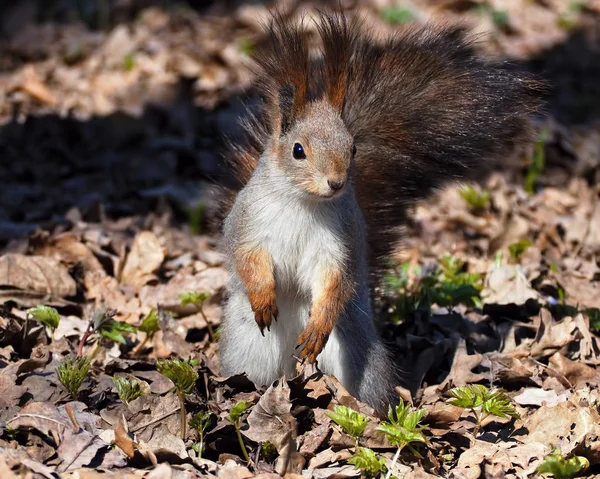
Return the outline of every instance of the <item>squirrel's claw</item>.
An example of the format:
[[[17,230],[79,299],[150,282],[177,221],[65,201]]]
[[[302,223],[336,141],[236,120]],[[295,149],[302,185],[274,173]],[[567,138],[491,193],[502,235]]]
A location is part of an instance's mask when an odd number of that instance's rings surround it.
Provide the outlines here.
[[[264,338],[264,331],[265,327],[270,333],[270,329],[273,319],[277,320],[278,310],[274,297],[268,303],[262,306],[254,308],[255,320]]]
[[[309,363],[315,363],[318,356],[321,353],[327,342],[329,334],[324,332],[313,323],[309,323],[298,339],[296,349],[302,346],[304,346],[300,353],[300,357],[304,360],[308,360]]]

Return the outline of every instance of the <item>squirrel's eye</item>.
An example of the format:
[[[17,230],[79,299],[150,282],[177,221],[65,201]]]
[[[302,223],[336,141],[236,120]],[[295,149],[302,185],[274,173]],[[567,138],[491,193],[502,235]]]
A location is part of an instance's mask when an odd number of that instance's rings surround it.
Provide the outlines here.
[[[352,148],[352,156],[356,155],[357,149],[355,143]]]
[[[303,148],[301,144],[297,143],[295,143],[293,147],[293,157],[298,160],[305,159],[306,159],[306,156]]]

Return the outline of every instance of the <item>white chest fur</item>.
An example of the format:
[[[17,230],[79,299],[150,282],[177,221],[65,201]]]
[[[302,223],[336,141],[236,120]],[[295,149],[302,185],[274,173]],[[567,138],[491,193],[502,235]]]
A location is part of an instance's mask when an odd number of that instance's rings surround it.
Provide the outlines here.
[[[336,267],[345,261],[345,241],[342,231],[342,219],[339,213],[339,205],[322,202],[315,203],[301,202],[287,194],[273,193],[250,205],[248,219],[250,237],[270,253],[273,259],[278,291],[309,297],[318,269],[325,267]]]

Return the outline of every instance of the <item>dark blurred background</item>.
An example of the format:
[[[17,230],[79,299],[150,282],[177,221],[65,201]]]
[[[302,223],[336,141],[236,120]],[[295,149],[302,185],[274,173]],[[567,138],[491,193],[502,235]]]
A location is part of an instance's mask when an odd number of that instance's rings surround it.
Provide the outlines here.
[[[0,7],[0,247],[39,228],[53,229],[82,219],[92,221],[168,210],[173,220],[197,232],[203,228],[211,183],[228,178],[220,157],[224,135],[237,136],[237,119],[244,114],[244,104],[252,104],[250,56],[262,37],[262,23],[274,5],[290,15],[311,14],[315,7],[339,5],[350,14],[360,13],[373,28],[390,32],[416,22],[440,19],[463,21],[477,34],[484,33],[477,44],[483,55],[506,57],[521,68],[538,73],[549,82],[550,92],[544,114],[534,119],[538,133],[537,141],[499,166],[510,181],[521,182],[536,167],[535,188],[564,184],[571,176],[582,176],[593,184],[600,159],[600,4],[596,1],[542,0],[447,0],[311,2],[96,0],[4,0]],[[536,144],[544,150],[543,168],[533,166]]]

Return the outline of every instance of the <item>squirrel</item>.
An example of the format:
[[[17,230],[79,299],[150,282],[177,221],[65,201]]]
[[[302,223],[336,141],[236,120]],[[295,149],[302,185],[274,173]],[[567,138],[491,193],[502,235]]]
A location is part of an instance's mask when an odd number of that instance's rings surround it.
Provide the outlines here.
[[[459,25],[430,25],[407,28],[378,43],[359,19],[348,20],[344,14],[320,12],[316,22],[321,47],[317,56],[312,54],[303,25],[274,14],[268,26],[266,42],[254,55],[260,72],[257,84],[263,100],[263,111],[245,120],[246,143],[234,144],[231,160],[238,183],[226,201],[223,233],[230,277],[227,287],[220,341],[221,370],[226,376],[244,372],[256,385],[268,385],[282,376],[293,377],[297,359],[315,363],[322,372],[335,376],[350,393],[382,414],[399,398],[394,390],[400,377],[389,349],[383,344],[373,317],[372,294],[386,269],[386,260],[399,242],[408,207],[449,182],[469,179],[490,160],[503,158],[531,130],[528,115],[539,108],[542,85],[536,78],[513,70],[500,62],[491,63],[479,58],[465,29]]]

